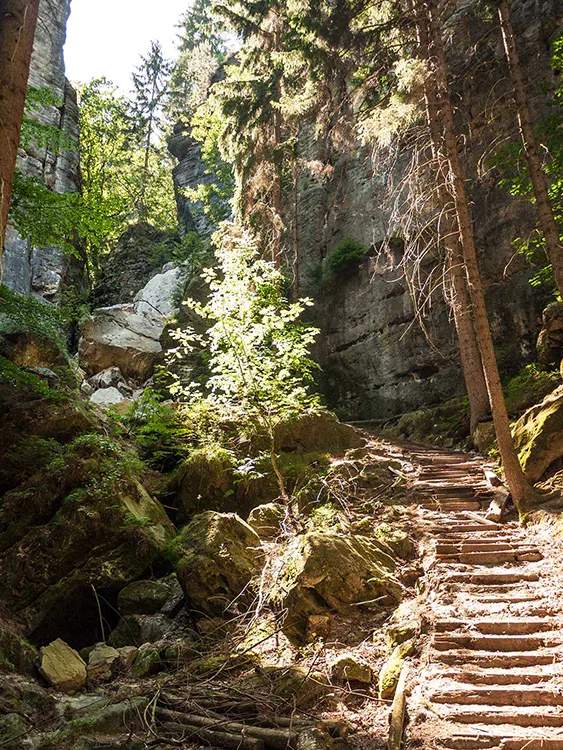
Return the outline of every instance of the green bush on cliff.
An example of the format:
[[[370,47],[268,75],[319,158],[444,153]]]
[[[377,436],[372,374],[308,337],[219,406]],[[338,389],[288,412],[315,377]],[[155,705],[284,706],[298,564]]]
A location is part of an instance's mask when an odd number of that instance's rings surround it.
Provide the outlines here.
[[[353,267],[367,255],[368,249],[362,242],[354,238],[346,238],[340,242],[334,250],[327,256],[327,269],[331,274],[335,274]]]
[[[32,297],[26,297],[2,285],[0,289],[0,334],[4,332],[9,333],[32,332],[39,338],[43,338],[53,342],[64,350],[66,345],[64,330],[65,319],[61,311],[55,306]]]

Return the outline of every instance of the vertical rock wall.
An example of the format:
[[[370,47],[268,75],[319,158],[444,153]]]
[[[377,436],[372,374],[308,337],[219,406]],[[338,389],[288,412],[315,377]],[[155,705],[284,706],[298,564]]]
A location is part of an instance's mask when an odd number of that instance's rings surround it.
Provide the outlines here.
[[[66,25],[70,10],[70,0],[41,0],[38,22],[31,65],[29,85],[36,88],[48,88],[54,93],[61,106],[44,107],[38,117],[44,124],[54,125],[64,130],[73,141],[78,142],[78,111],[75,91],[65,77],[63,49],[66,36]],[[52,247],[32,248],[28,240],[19,236],[13,228],[8,228],[6,247],[3,259],[3,280],[10,288],[27,295],[33,293],[51,301],[57,301],[68,279],[77,273],[76,260],[64,254],[60,248]],[[24,174],[41,178],[49,188],[60,193],[77,191],[80,186],[79,159],[77,149],[55,153],[31,144],[26,150],[20,153],[18,165]]]

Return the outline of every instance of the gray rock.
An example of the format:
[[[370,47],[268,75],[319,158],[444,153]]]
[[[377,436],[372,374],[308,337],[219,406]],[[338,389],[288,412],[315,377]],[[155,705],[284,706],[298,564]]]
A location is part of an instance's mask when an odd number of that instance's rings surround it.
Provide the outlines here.
[[[145,615],[131,614],[122,617],[119,622],[117,627],[111,633],[108,640],[113,647],[117,649],[124,646],[134,646],[138,647],[146,643],[155,643],[163,638],[174,630],[174,624],[172,620],[166,616],[161,614]]]
[[[109,680],[114,675],[117,668],[121,663],[121,655],[116,649],[103,643],[95,645],[89,655],[87,670],[87,677],[90,682],[97,682]]]
[[[176,309],[174,302],[174,294],[183,286],[185,271],[180,267],[174,267],[155,275],[135,297],[135,308],[137,312],[151,318],[156,318],[159,322],[162,316],[167,317]]]
[[[118,593],[117,606],[119,613],[123,616],[133,614],[155,614],[163,607],[170,595],[170,590],[165,584],[154,581],[136,581],[127,586]]]
[[[275,503],[267,503],[254,508],[248,516],[247,523],[251,526],[261,539],[268,539],[274,537],[280,533],[281,529],[281,524],[285,517],[285,510],[282,505]]]
[[[124,379],[119,367],[110,367],[89,378],[87,382],[95,389],[114,387],[118,387],[120,383],[122,383]]]
[[[125,401],[125,397],[121,393],[121,392],[114,387],[107,388],[103,388],[95,391],[90,398],[90,402],[104,408],[108,408],[116,405],[121,404]]]

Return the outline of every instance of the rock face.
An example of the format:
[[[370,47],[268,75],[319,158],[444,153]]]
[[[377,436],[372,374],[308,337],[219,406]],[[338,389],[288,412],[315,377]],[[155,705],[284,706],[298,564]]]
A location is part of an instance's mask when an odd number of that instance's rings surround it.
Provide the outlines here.
[[[287,611],[282,630],[293,643],[302,644],[306,641],[310,617],[322,614],[332,610],[346,615],[353,604],[378,598],[388,598],[390,602],[401,600],[402,586],[395,577],[395,560],[377,541],[363,536],[350,537],[328,532],[310,532],[296,539],[285,554],[283,570],[272,593],[272,605]]]
[[[177,567],[177,575],[188,602],[189,607],[195,611],[213,616],[223,616],[231,604],[247,587],[250,581],[260,570],[260,539],[251,527],[234,513],[216,513],[209,511],[195,517],[182,532],[178,540],[184,554]]]
[[[517,421],[512,430],[522,466],[528,479],[533,482],[538,481],[549,467],[563,455],[563,387],[559,387],[539,404],[531,408]]]
[[[122,374],[134,381],[142,383],[150,377],[162,354],[160,339],[166,324],[166,318],[174,309],[174,293],[182,283],[184,271],[180,266],[155,275],[137,294],[134,303],[116,305],[96,309],[83,328],[79,349],[80,363],[89,374],[96,374],[111,368],[119,368]]]
[[[47,88],[54,93],[62,105],[43,108],[38,117],[43,123],[56,126],[65,131],[72,140],[78,143],[78,112],[75,92],[64,74],[63,48],[66,34],[66,24],[70,10],[70,0],[41,0],[30,73],[29,85],[38,88]],[[12,228],[8,228],[6,247],[3,259],[3,281],[12,289],[26,295],[33,293],[53,302],[59,301],[62,289],[72,281],[81,279],[81,264],[57,247],[34,248]],[[78,151],[73,149],[55,153],[32,144],[20,156],[18,165],[25,175],[39,177],[44,180],[47,187],[59,193],[74,192],[80,188]]]
[[[40,649],[40,671],[43,677],[57,690],[67,693],[75,693],[85,684],[87,675],[86,664],[76,651],[68,646],[63,640],[58,639],[47,646]]]

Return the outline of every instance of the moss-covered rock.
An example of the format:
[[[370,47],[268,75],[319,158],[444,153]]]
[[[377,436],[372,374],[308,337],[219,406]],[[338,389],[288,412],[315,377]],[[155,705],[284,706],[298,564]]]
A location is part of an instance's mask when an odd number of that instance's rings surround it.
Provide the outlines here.
[[[161,660],[160,649],[150,644],[144,644],[139,650],[132,666],[131,670],[134,676],[141,678],[157,673],[162,668]]]
[[[331,664],[331,675],[333,679],[350,681],[354,681],[366,684],[370,684],[372,680],[372,671],[370,666],[352,654],[340,654]]]
[[[415,648],[414,641],[410,640],[397,646],[383,666],[379,675],[379,697],[385,699],[391,698],[395,691],[404,663],[408,656],[414,652]]]
[[[86,435],[78,438],[68,447],[64,457],[55,461],[16,490],[6,494],[2,501],[2,524],[0,528],[0,558],[3,574],[0,584],[0,594],[27,624],[28,632],[45,641],[62,634],[67,639],[83,626],[88,612],[94,623],[98,619],[96,598],[92,590],[116,591],[141,576],[159,556],[165,553],[175,532],[162,506],[149,496],[136,477],[138,468],[134,458],[112,441],[97,435]]]
[[[0,717],[0,746],[4,747],[8,750],[17,746],[21,747],[21,742],[30,729],[30,725],[24,717],[16,713],[10,713]]]
[[[171,481],[168,491],[174,498],[174,503],[178,510],[180,518],[186,520],[192,518],[194,514],[209,510],[224,512],[234,511],[236,507],[235,484],[235,477],[232,457],[227,451],[219,448],[202,448],[193,451],[178,469]]]
[[[169,617],[161,614],[145,615],[132,615],[124,615],[120,620],[117,626],[110,635],[108,641],[113,648],[120,648],[126,646],[140,646],[146,643],[153,643],[165,637],[173,628],[173,624]]]
[[[334,532],[310,532],[296,539],[290,546],[284,556],[282,571],[271,594],[272,605],[287,612],[283,625],[284,634],[294,643],[301,644],[306,641],[309,617],[333,610],[346,615],[352,605],[377,600],[379,604],[400,601],[404,589],[395,576],[396,563],[388,548],[371,538],[359,536],[347,536]]]
[[[117,600],[117,606],[119,613],[123,616],[131,614],[153,614],[157,612],[164,606],[170,595],[170,590],[165,584],[155,581],[144,580],[131,583],[119,592]]]
[[[516,423],[512,428],[515,444],[525,475],[530,481],[535,482],[539,480],[552,463],[563,456],[563,387],[560,387],[547,397],[539,404],[529,409]]]
[[[302,667],[282,667],[271,665],[257,667],[254,672],[246,676],[242,681],[242,691],[246,689],[250,692],[257,690],[272,697],[291,711],[296,707],[303,709],[309,708],[317,703],[330,692],[331,688],[325,675]]]
[[[37,650],[23,638],[7,628],[0,624],[0,671],[13,671],[18,673],[31,675],[35,674],[35,664],[38,654]]]
[[[233,601],[246,590],[252,578],[259,572],[261,564],[260,539],[253,529],[235,513],[224,514],[209,511],[196,516],[182,532],[177,541],[183,555],[177,567],[177,575],[190,607],[195,611],[214,616],[222,616]],[[251,595],[249,591],[241,600],[246,601]]]
[[[297,451],[338,453],[349,449],[361,447],[364,443],[359,433],[350,425],[340,422],[335,415],[329,412],[321,412],[317,414],[306,415],[296,420],[283,423],[277,427],[275,437],[277,450],[284,452]]]
[[[281,528],[281,524],[285,517],[285,508],[281,505],[277,503],[267,503],[254,508],[249,515],[247,519],[248,526],[251,526],[261,539],[269,539],[279,535]]]
[[[375,537],[381,542],[391,549],[396,556],[402,559],[407,560],[415,555],[415,547],[413,542],[407,533],[399,529],[394,528],[389,524],[384,523],[377,526],[374,533]]]

